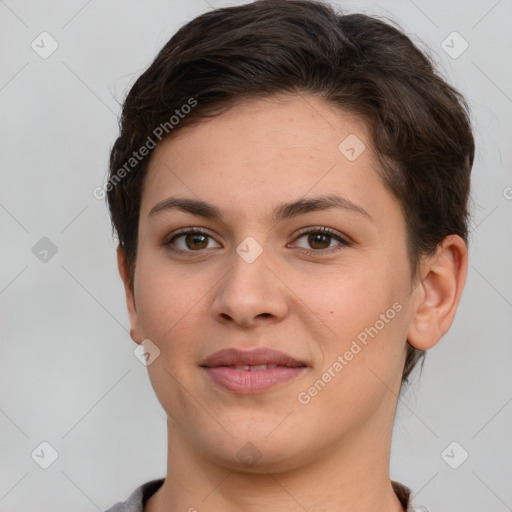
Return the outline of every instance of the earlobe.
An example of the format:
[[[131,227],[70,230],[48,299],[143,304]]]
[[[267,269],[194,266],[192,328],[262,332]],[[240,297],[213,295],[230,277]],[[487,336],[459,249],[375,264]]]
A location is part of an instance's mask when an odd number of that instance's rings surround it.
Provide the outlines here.
[[[142,341],[139,331],[138,319],[133,288],[130,283],[128,267],[125,253],[122,247],[118,244],[117,253],[117,260],[119,273],[124,285],[126,301],[130,325],[130,336],[135,343],[140,344]]]
[[[424,276],[415,293],[417,298],[414,312],[407,338],[410,345],[422,350],[426,350],[435,346],[452,325],[464,286],[466,278],[468,253],[466,244],[458,235],[449,235],[439,245],[434,255],[425,259],[421,265],[421,275]]]

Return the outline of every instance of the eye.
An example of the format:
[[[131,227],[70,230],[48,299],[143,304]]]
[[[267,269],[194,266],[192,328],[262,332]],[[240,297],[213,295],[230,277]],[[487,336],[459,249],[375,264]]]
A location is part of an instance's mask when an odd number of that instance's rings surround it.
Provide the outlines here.
[[[351,244],[349,240],[340,233],[327,227],[304,228],[291,246],[301,248],[305,254],[313,254],[315,255],[333,252]],[[221,247],[209,233],[201,228],[189,227],[191,228],[185,228],[171,235],[167,242],[163,244],[175,253],[189,253],[200,252],[204,250]]]
[[[337,250],[344,246],[350,245],[350,242],[340,233],[326,227],[316,227],[314,228],[306,228],[300,232],[299,236],[295,240],[294,246],[306,249],[306,253],[311,253],[334,252],[328,249]]]
[[[215,247],[220,247],[220,245],[216,243],[210,234],[203,230],[198,228],[187,228],[181,230],[173,235],[165,244],[173,250],[177,252],[197,252],[201,250],[208,249]]]

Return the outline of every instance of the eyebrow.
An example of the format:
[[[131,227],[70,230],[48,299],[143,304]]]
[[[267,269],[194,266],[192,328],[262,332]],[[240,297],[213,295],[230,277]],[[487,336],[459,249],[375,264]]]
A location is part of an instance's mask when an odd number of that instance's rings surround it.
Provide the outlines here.
[[[366,210],[347,199],[336,195],[323,195],[312,198],[302,198],[294,202],[284,203],[274,208],[269,222],[274,223],[278,222],[311,212],[322,211],[335,208],[373,220]],[[170,197],[161,201],[154,206],[149,213],[147,217],[153,217],[163,213],[176,210],[202,217],[215,220],[223,220],[223,215],[222,210],[215,206],[199,199]]]

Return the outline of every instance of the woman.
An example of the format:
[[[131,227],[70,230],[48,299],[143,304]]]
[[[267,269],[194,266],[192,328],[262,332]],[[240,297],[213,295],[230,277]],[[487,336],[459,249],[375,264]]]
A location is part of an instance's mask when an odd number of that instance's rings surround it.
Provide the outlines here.
[[[112,150],[106,190],[113,226],[119,238],[118,263],[125,290],[133,340],[140,345],[154,391],[168,416],[168,469],[166,478],[145,483],[109,512],[218,511],[424,511],[407,486],[390,480],[389,464],[392,429],[398,397],[413,368],[451,327],[467,272],[467,208],[474,143],[464,99],[436,73],[428,59],[396,28],[366,15],[341,15],[325,4],[301,0],[263,0],[242,6],[219,9],[205,13],[179,29],[133,86],[123,106],[121,133]]]

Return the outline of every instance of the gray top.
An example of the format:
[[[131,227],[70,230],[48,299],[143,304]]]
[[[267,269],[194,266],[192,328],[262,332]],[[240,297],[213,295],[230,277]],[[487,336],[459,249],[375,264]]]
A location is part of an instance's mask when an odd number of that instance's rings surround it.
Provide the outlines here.
[[[143,512],[145,504],[150,497],[156,493],[162,485],[165,479],[161,478],[147,482],[135,489],[126,501],[117,503],[105,512]],[[412,495],[412,491],[407,487],[397,482],[392,481],[393,488],[403,506],[407,512],[430,512],[427,508],[417,503]]]

